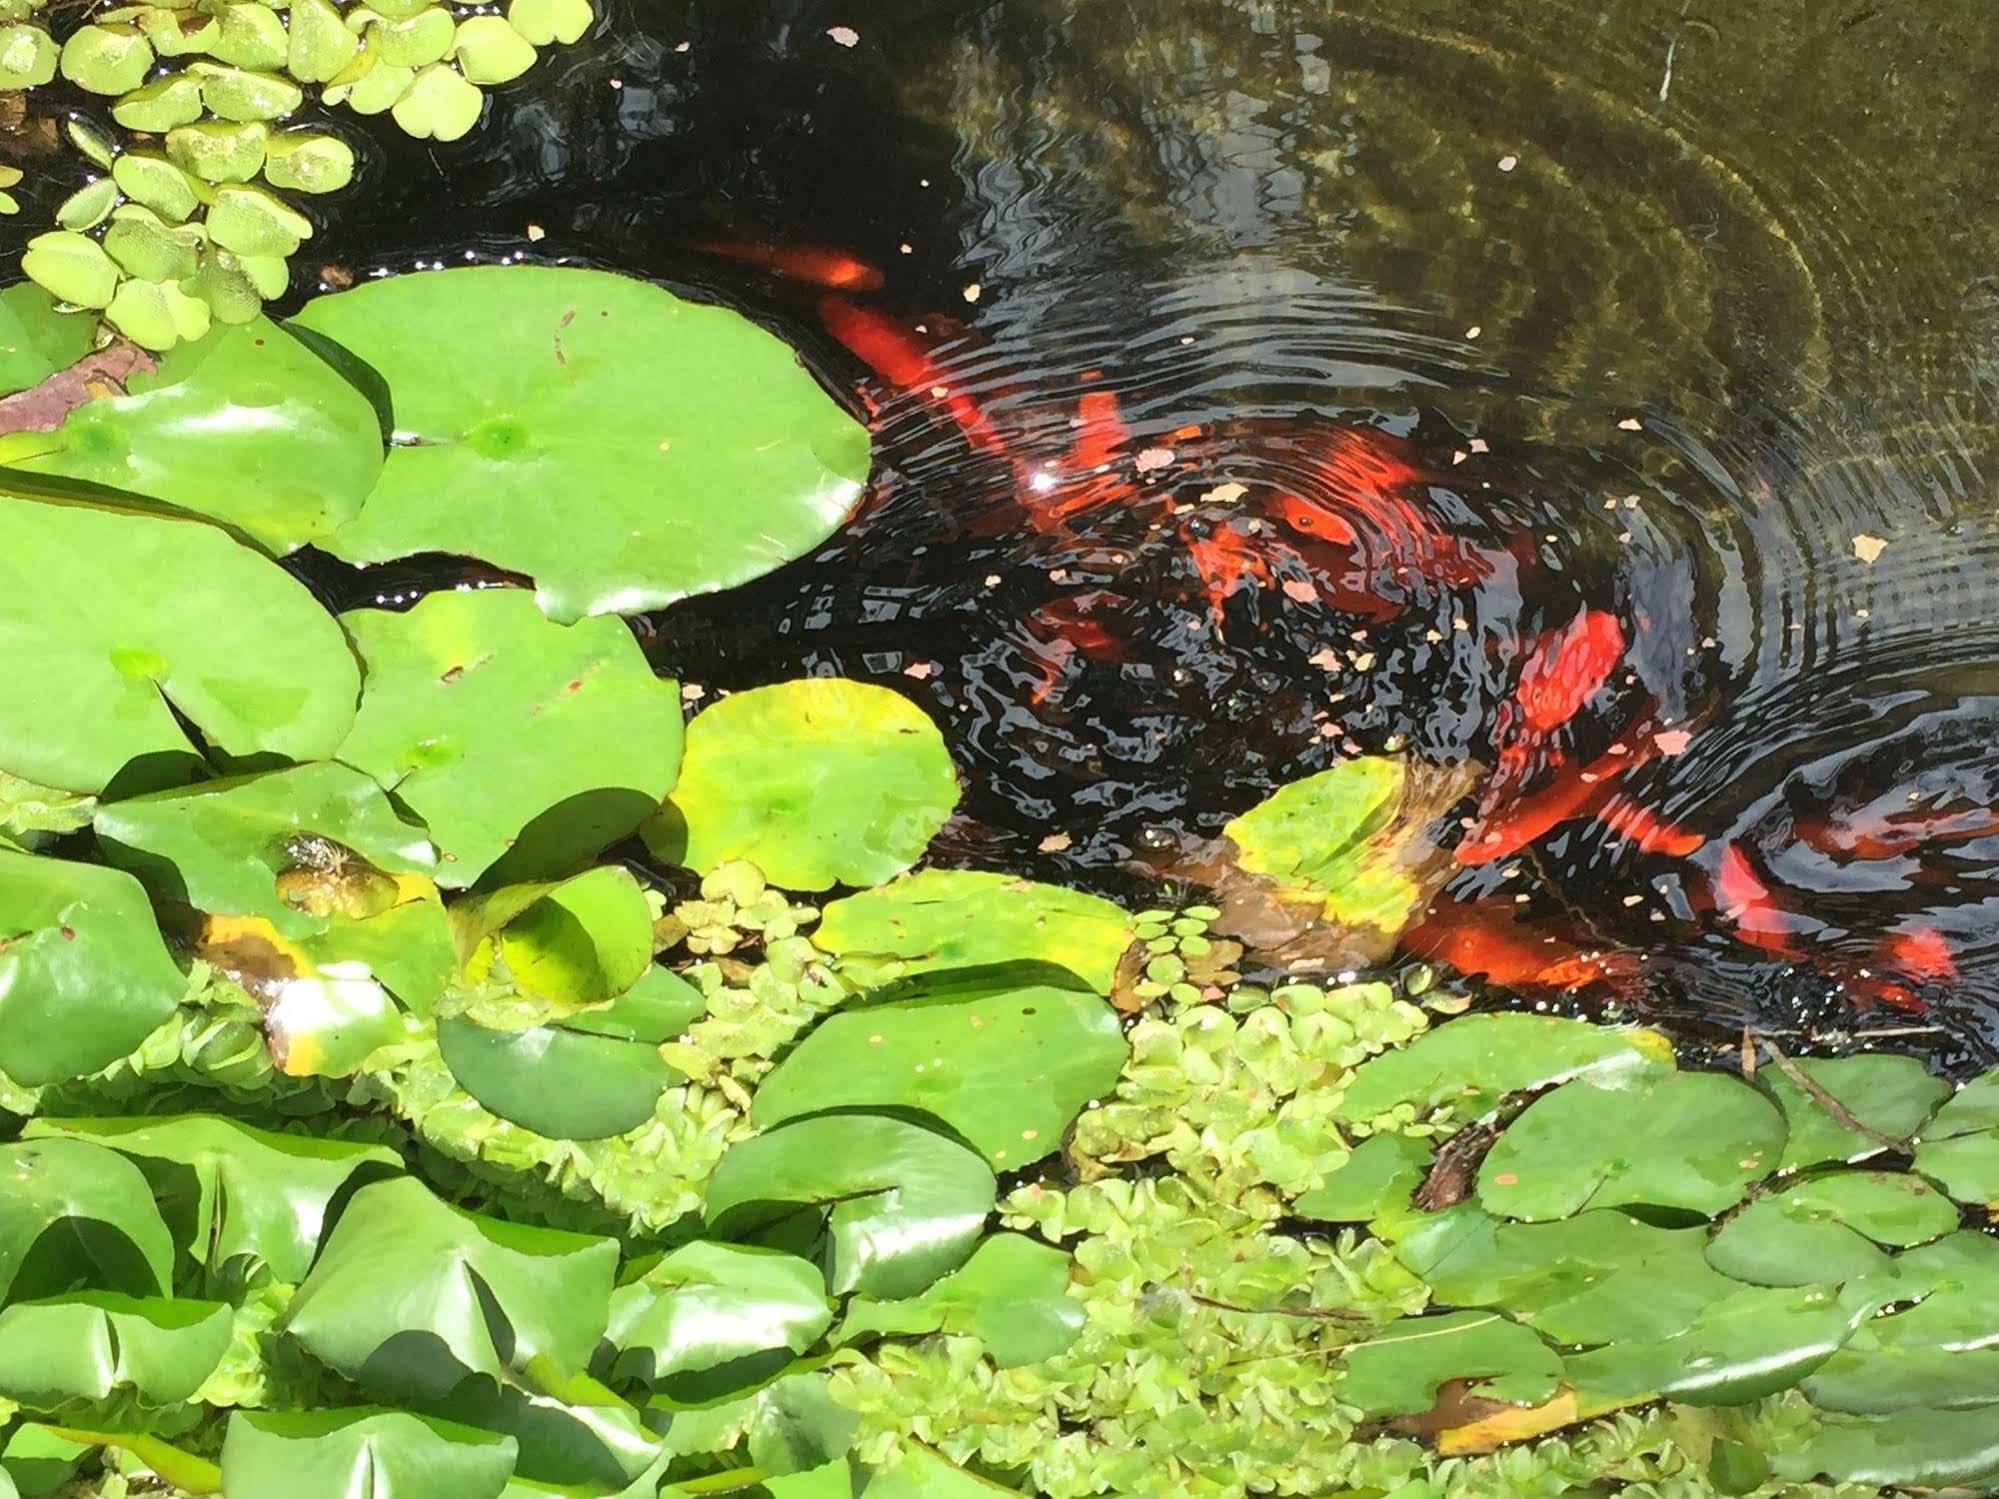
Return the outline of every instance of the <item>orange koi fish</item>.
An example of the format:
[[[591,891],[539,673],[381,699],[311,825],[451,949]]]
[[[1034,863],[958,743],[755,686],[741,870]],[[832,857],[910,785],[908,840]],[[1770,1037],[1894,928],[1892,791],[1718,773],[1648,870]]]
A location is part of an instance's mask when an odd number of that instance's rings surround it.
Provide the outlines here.
[[[753,265],[785,278],[832,290],[864,292],[878,290],[886,282],[882,271],[840,250],[821,246],[790,246],[762,240],[713,239],[691,242],[689,249]]]
[[[1671,822],[1633,799],[1612,802],[1599,816],[1600,823],[1606,830],[1631,843],[1642,852],[1680,858],[1690,856],[1705,845],[1705,837]]]
[[[1343,517],[1323,503],[1290,494],[1279,494],[1266,505],[1277,520],[1302,536],[1329,544],[1352,546],[1358,538],[1353,526]]]
[[[1879,959],[1881,965],[1923,983],[1954,982],[1959,976],[1954,954],[1948,940],[1935,928],[1926,924],[1903,928],[1892,933],[1881,944]]]
[[[1800,838],[1814,848],[1831,856],[1873,861],[1901,857],[1929,844],[1945,845],[1971,841],[1999,833],[1999,814],[1988,808],[1971,808],[1956,812],[1925,815],[1911,811],[1881,814],[1870,809],[1840,817],[1830,816],[1800,820],[1795,828]]]
[[[1088,660],[1122,660],[1124,653],[1120,643],[1094,615],[1105,605],[1115,601],[1106,590],[1091,590],[1057,599],[1031,614],[1025,622],[1032,637],[1045,644],[1045,653],[1039,656],[1040,674],[1029,690],[1029,701],[1038,708],[1048,700],[1072,660],[1079,654]]]
[[[1623,775],[1650,756],[1640,753],[1606,754],[1584,765],[1566,756],[1560,757],[1555,775],[1542,787],[1509,803],[1503,811],[1487,813],[1453,851],[1459,865],[1481,865],[1512,856],[1566,822],[1597,814],[1607,805]]]
[[[1723,848],[1713,878],[1713,897],[1716,910],[1725,919],[1731,922],[1740,938],[1751,945],[1781,956],[1796,958],[1802,955],[1792,940],[1798,926],[1794,917],[1780,906],[1738,842],[1731,842]]]
[[[1447,963],[1466,975],[1481,977],[1498,986],[1518,991],[1549,990],[1565,993],[1603,983],[1615,984],[1637,975],[1643,963],[1637,954],[1625,951],[1585,949],[1542,924],[1519,919],[1509,898],[1488,897],[1471,903],[1444,898],[1434,902],[1422,921],[1404,936],[1403,949],[1414,957]]]
[[[1222,622],[1224,602],[1249,579],[1268,587],[1274,579],[1265,551],[1250,538],[1228,525],[1217,525],[1208,536],[1199,536],[1183,528],[1182,538],[1201,578],[1212,618],[1217,625]]]
[[[1628,640],[1617,617],[1603,610],[1585,609],[1565,627],[1544,632],[1533,646],[1521,673],[1515,695],[1524,730],[1545,734],[1565,726],[1603,685],[1625,652]]]
[[[1468,586],[1489,577],[1492,566],[1461,540],[1446,533],[1402,491],[1422,485],[1425,476],[1394,450],[1392,438],[1373,429],[1336,428],[1313,433],[1315,448],[1307,464],[1329,497],[1329,505],[1351,516],[1352,528],[1364,538],[1371,534],[1391,569],[1411,571],[1433,582],[1453,586]]]
[[[1005,450],[999,433],[973,398],[955,388],[918,338],[888,315],[833,293],[821,298],[817,307],[822,322],[833,336],[898,391],[941,404],[967,440],[975,447],[991,451]]]
[[[1118,399],[1112,391],[1092,390],[1083,395],[1078,404],[1077,434],[1064,466],[1076,470],[1096,469],[1110,463],[1129,444],[1130,432],[1120,414]]]

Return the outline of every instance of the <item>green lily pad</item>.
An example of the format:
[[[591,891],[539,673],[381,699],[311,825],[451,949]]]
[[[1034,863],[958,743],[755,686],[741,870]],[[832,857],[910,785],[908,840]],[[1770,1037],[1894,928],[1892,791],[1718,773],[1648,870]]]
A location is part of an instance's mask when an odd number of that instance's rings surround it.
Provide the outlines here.
[[[1369,1340],[1347,1349],[1340,1398],[1373,1418],[1427,1411],[1434,1405],[1439,1385],[1456,1378],[1472,1381],[1475,1394],[1523,1405],[1539,1404],[1553,1395],[1561,1376],[1561,1358],[1531,1330],[1494,1312],[1465,1311],[1396,1321]]]
[[[640,1279],[620,1288],[612,1298],[608,1339],[618,1351],[615,1374],[661,1389],[671,1398],[686,1402],[705,1401],[763,1384],[819,1339],[832,1322],[833,1312],[821,1269],[796,1256],[757,1247],[697,1242],[671,1252]]]
[[[1566,1358],[1567,1381],[1580,1392],[1619,1399],[1662,1397],[1693,1405],[1742,1405],[1788,1388],[1826,1362],[1879,1303],[1843,1301],[1829,1287],[1775,1288],[1749,1287],[1721,1299],[1704,1309],[1686,1331],[1665,1340],[1613,1344]]]
[[[1933,1075],[1914,1057],[1875,1054],[1835,1059],[1800,1059],[1795,1065],[1866,1126],[1892,1139],[1907,1139],[1917,1133],[1951,1091],[1949,1083]],[[1837,1122],[1814,1098],[1779,1069],[1772,1067],[1760,1070],[1756,1080],[1773,1098],[1786,1117],[1789,1134],[1780,1169],[1793,1170],[1824,1163],[1847,1163],[1881,1152],[1882,1144]]]
[[[329,913],[325,932],[300,938],[299,946],[314,966],[323,972],[337,964],[377,982],[414,1014],[427,1017],[458,969],[450,920],[441,902],[420,896],[358,920],[337,909]]]
[[[280,1071],[291,1077],[344,1077],[352,1075],[376,1051],[408,1039],[409,1027],[381,984],[373,976],[321,970],[317,968],[281,982],[266,1011],[265,1024],[272,1061]]]
[[[1923,1141],[1934,1141],[1999,1129],[1999,1069],[1993,1069],[1968,1082],[1946,1101],[1921,1133]]]
[[[279,554],[324,536],[357,511],[382,468],[379,423],[367,400],[282,329],[261,318],[167,352],[155,372],[133,374],[124,393],[85,401],[54,431],[0,436],[0,464],[121,489],[238,527],[259,545]],[[189,564],[166,575],[187,578],[201,576]]]
[[[38,785],[0,770],[0,846],[33,853],[53,837],[87,828],[96,812],[96,798]]]
[[[0,849],[0,1070],[21,1084],[37,1085],[94,1072],[131,1051],[175,1010],[187,984],[167,951],[139,882],[119,871]]]
[[[1963,1411],[1914,1410],[1881,1417],[1829,1416],[1801,1451],[1773,1453],[1770,1464],[1777,1475],[1800,1480],[1823,1476],[1838,1482],[1870,1486],[1986,1492],[1999,1480],[1999,1404]]]
[[[1052,1358],[1069,1348],[1081,1333],[1085,1318],[1082,1303],[1068,1296],[1071,1268],[1069,1256],[1062,1250],[1018,1234],[1002,1233],[985,1238],[963,1266],[913,1298],[883,1301],[860,1295],[850,1299],[839,1333],[843,1343],[880,1335],[919,1335],[939,1331],[979,1338],[996,1367],[1011,1368]]]
[[[833,678],[810,678],[758,688],[725,698],[696,717],[688,730],[686,759],[679,782],[662,813],[643,829],[647,844],[661,859],[705,872],[730,861],[747,860],[782,889],[823,890],[838,884],[874,886],[914,864],[957,803],[959,786],[940,733],[920,708],[887,688]]]
[[[310,303],[296,321],[341,346],[387,381],[399,441],[364,513],[331,543],[349,561],[379,561],[434,549],[468,555],[535,577],[543,609],[556,618],[643,610],[750,580],[813,548],[837,527],[857,501],[868,464],[867,433],[820,390],[783,344],[736,313],[686,302],[641,282],[577,268],[469,267],[379,280]]]
[[[581,1372],[606,1321],[618,1251],[614,1241],[478,1217],[442,1203],[414,1179],[396,1178],[365,1186],[350,1199],[288,1311],[288,1330],[307,1350],[367,1388],[409,1398],[442,1398],[470,1372],[497,1377],[542,1358],[557,1372]]]
[[[118,266],[94,239],[72,230],[59,229],[35,236],[27,242],[21,261],[22,272],[60,301],[80,307],[101,308],[107,306],[115,292],[120,274]],[[0,454],[6,453],[6,445],[0,441]]]
[[[827,905],[811,938],[822,951],[866,967],[884,981],[944,969],[1033,960],[1064,967],[1102,994],[1110,992],[1120,958],[1133,939],[1133,921],[1119,906],[1098,897],[996,873],[936,869],[920,871]]]
[[[1862,1324],[1845,1346],[1803,1382],[1804,1391],[1824,1409],[1865,1414],[1882,1414],[1924,1407],[1953,1408],[1999,1402],[1999,1242],[1979,1232],[1963,1231],[1905,1253],[1895,1263],[1893,1280],[1880,1289],[1908,1305]]]
[[[17,91],[38,87],[49,82],[56,73],[59,50],[47,32],[37,25],[18,23],[0,26],[0,91]]]
[[[506,974],[518,991],[550,1003],[563,1013],[606,1001],[626,991],[649,969],[652,953],[652,911],[642,888],[626,868],[605,865],[561,882],[508,887],[461,902],[452,912],[456,940],[469,972],[483,978],[495,958],[504,960]]]
[[[1327,919],[1351,926],[1374,926],[1390,932],[1400,930],[1421,892],[1414,882],[1399,870],[1382,868],[1371,840],[1394,822],[1402,804],[1406,779],[1403,762],[1387,756],[1350,759],[1285,787],[1225,826],[1223,835],[1236,846],[1242,869],[1272,879],[1283,893],[1321,902]]]
[[[1431,1141],[1403,1134],[1379,1134],[1362,1141],[1325,1174],[1321,1186],[1305,1191],[1293,1200],[1292,1209],[1297,1216],[1327,1222],[1368,1222],[1386,1213],[1408,1210],[1412,1196],[1427,1175],[1432,1153]]]
[[[270,1131],[212,1114],[155,1118],[34,1120],[29,1127],[30,1138],[87,1141],[117,1152],[136,1163],[166,1211],[173,1236],[215,1273],[240,1256],[266,1264],[281,1282],[303,1281],[317,1250],[330,1205],[359,1173],[365,1178],[400,1171],[401,1159],[386,1146]]]
[[[37,384],[50,375],[73,364],[89,353],[95,341],[94,319],[81,313],[57,313],[52,296],[40,286],[22,282],[0,291],[0,394],[10,394]]]
[[[348,1494],[355,1474],[366,1474],[366,1499],[499,1499],[513,1470],[518,1446],[513,1438],[402,1412],[359,1407],[315,1412],[236,1411],[231,1414],[222,1453],[223,1482],[230,1499],[300,1499],[304,1494]]]
[[[1958,1227],[1958,1206],[1920,1177],[1895,1173],[1847,1171],[1809,1178],[1756,1199],[1722,1226],[1707,1251],[1710,1264],[1737,1280],[1772,1286],[1833,1284],[1891,1272],[1891,1262],[1879,1245],[1906,1247],[1938,1238]]]
[[[434,873],[436,857],[421,829],[404,822],[374,780],[344,764],[320,763],[146,795],[100,807],[95,830],[109,860],[134,872],[158,899],[185,904],[208,913],[262,916],[287,937],[324,932],[335,911],[357,919],[383,912],[398,901],[394,875]]]
[[[855,1291],[890,1299],[914,1295],[968,1259],[995,1201],[996,1180],[983,1159],[970,1148],[910,1122],[882,1115],[834,1114],[796,1120],[730,1147],[710,1176],[705,1214],[712,1234],[729,1240],[776,1232],[795,1244],[823,1219],[825,1266],[830,1291],[839,1296]]]
[[[522,1030],[493,1030],[466,1019],[449,1018],[438,1021],[438,1042],[442,1058],[461,1087],[486,1110],[549,1139],[591,1140],[621,1135],[652,1119],[660,1095],[682,1076],[662,1059],[655,1045],[582,1032],[555,1024]]]
[[[0,1145],[0,1176],[9,1186],[0,1197],[0,1303],[44,1296],[82,1285],[144,1296],[164,1293],[171,1286],[174,1247],[146,1178],[127,1158],[93,1143],[76,1139],[37,1139]]]
[[[1396,1259],[1427,1282],[1439,1304],[1501,1308],[1559,1344],[1574,1346],[1654,1342],[1684,1332],[1709,1304],[1741,1288],[1707,1264],[1705,1228],[1664,1229],[1615,1210],[1599,1209],[1549,1223],[1523,1224],[1500,1221],[1468,1203],[1420,1220],[1393,1243]]]
[[[992,1499],[1009,1494],[1021,1499],[1017,1491],[970,1474],[930,1448],[908,1440],[900,1445],[900,1459],[894,1466],[880,1471],[869,1481],[866,1492],[870,1499]]]
[[[1999,1202],[1999,1134],[1987,1133],[1959,1136],[1926,1142],[1919,1146],[1914,1156],[1915,1169],[1935,1179],[1954,1197],[1964,1202],[1983,1203]]]
[[[0,633],[0,767],[48,787],[98,793],[129,766],[155,786],[197,763],[196,751],[175,717],[182,714],[224,755],[240,758],[266,753],[302,760],[329,756],[352,724],[359,672],[347,641],[306,589],[265,558],[212,527],[193,521],[0,496]],[[160,578],[175,579],[175,608],[155,607]],[[249,332],[230,329],[200,347]],[[93,607],[79,611],[73,601],[88,597]]]
[[[458,23],[452,50],[460,70],[470,83],[487,86],[508,82],[526,72],[536,60],[536,49],[503,17],[496,15],[474,15]]]
[[[1672,1043],[1657,1031],[1600,1026],[1568,1018],[1509,1012],[1466,1016],[1431,1029],[1404,1047],[1365,1061],[1352,1075],[1335,1113],[1343,1120],[1366,1121],[1409,1107],[1421,1116],[1446,1106],[1458,1118],[1473,1119],[1487,1113],[1509,1094],[1537,1089],[1583,1076],[1609,1084],[1664,1075],[1674,1070]]]
[[[1477,1191],[1480,1202],[1497,1215],[1530,1220],[1569,1216],[1588,1207],[1644,1206],[1683,1209],[1713,1216],[1736,1204],[1751,1183],[1770,1172],[1781,1153],[1786,1132],[1780,1114],[1762,1095],[1736,1079],[1716,1074],[1670,1073],[1610,1088],[1588,1077],[1566,1083],[1533,1103],[1503,1133],[1480,1168]]]
[[[192,1396],[220,1361],[232,1335],[230,1308],[220,1303],[133,1297],[101,1290],[58,1299],[17,1302],[0,1311],[0,1394],[34,1408],[51,1409],[71,1400],[97,1401],[128,1394],[151,1406],[176,1405]]]
[[[89,92],[108,95],[121,95],[143,84],[156,58],[151,44],[135,26],[86,24],[71,32],[60,53],[60,69],[64,77]]]
[[[423,820],[442,856],[438,882],[450,888],[468,886],[511,853],[500,873],[516,878],[564,872],[637,827],[673,785],[680,761],[681,712],[675,683],[654,677],[634,639],[620,622],[603,618],[562,627],[541,616],[530,595],[514,589],[435,593],[406,613],[359,609],[342,617],[367,667],[359,714],[339,757],[374,776]]]
[[[848,1009],[825,1018],[763,1081],[753,1101],[752,1119],[764,1126],[839,1107],[913,1109],[931,1115],[977,1146],[996,1167],[1010,1171],[1059,1149],[1065,1129],[1090,1101],[1113,1091],[1128,1050],[1118,1016],[1101,997],[1089,993],[1015,981],[1002,969],[964,975],[938,974],[911,983],[905,998]]]

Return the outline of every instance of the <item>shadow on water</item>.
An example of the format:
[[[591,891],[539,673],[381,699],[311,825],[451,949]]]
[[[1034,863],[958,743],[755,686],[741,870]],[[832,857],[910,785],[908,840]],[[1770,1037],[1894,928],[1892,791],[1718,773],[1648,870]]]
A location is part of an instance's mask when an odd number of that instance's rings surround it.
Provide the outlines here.
[[[946,852],[1129,893],[1143,864],[1342,753],[1387,748],[1485,766],[1535,643],[1595,610],[1615,621],[1629,649],[1534,771],[1550,776],[1637,749],[1585,811],[1452,882],[1453,906],[1547,920],[1644,963],[1608,997],[1723,1034],[1749,1021],[1814,1045],[1889,1031],[1945,1057],[1991,1057],[1999,1025],[1999,588],[1993,583],[1999,324],[1998,20],[1972,0],[1922,6],[1765,0],[1706,13],[1681,0],[1603,7],[1552,0],[1311,5],[1271,0],[736,1],[618,8],[598,35],[505,93],[484,132],[446,149],[375,137],[363,188],[314,241],[327,265],[354,273],[513,255],[608,265],[741,306],[789,336],[877,422],[877,481],[860,516],[817,553],[759,583],[642,623],[656,663],[711,691],[812,671],[886,680],[925,703],[951,736],[969,795]],[[824,331],[812,289],[694,247],[715,238],[840,247],[886,273],[864,302],[921,331],[942,388],[974,399],[983,429],[932,393],[893,396]],[[1356,432],[1379,432],[1424,516],[1477,565],[1413,569],[1390,515],[1348,539],[1306,536],[1279,511],[1334,484],[1326,454]],[[344,604],[436,584],[449,569],[314,576]]]

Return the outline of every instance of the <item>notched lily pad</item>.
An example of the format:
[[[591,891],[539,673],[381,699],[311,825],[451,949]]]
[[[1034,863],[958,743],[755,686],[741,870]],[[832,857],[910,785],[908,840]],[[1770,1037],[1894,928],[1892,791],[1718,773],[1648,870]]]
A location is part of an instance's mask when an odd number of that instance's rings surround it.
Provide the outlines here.
[[[868,886],[890,879],[915,863],[957,803],[960,789],[940,732],[920,707],[887,688],[833,678],[809,678],[745,691],[721,700],[697,716],[688,730],[686,763],[668,804],[643,830],[648,845],[659,858],[704,872],[736,859],[754,864],[772,884],[795,890],[824,890],[841,883]]]
[[[1561,1373],[1561,1358],[1532,1331],[1495,1312],[1465,1311],[1396,1321],[1367,1341],[1347,1349],[1340,1396],[1370,1417],[1412,1414],[1430,1409],[1446,1380],[1473,1381],[1475,1394],[1520,1405],[1536,1405],[1554,1395]]]
[[[361,563],[438,550],[473,556],[535,578],[543,608],[556,618],[644,610],[747,581],[801,555],[830,535],[857,502],[868,465],[867,432],[824,393],[783,344],[734,312],[692,304],[644,283],[580,268],[470,267],[380,280],[310,303],[299,324],[332,340],[377,373],[390,389],[398,443],[366,510],[331,543],[339,555]]]

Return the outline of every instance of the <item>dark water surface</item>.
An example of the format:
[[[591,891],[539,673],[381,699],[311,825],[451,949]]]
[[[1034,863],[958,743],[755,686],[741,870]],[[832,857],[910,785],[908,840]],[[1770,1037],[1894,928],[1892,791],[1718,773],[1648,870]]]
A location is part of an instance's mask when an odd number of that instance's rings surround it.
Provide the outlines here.
[[[313,242],[320,260],[357,273],[467,257],[575,258],[734,303],[781,330],[877,419],[877,482],[862,516],[818,553],[754,586],[679,606],[646,627],[656,663],[712,690],[830,671],[895,684],[945,725],[969,790],[951,854],[1126,893],[1172,848],[1357,746],[1484,766],[1533,642],[1596,610],[1629,639],[1622,661],[1536,768],[1553,775],[1646,742],[1599,815],[1561,822],[1520,856],[1462,870],[1449,893],[1635,956],[1614,996],[1667,1018],[1765,1026],[1812,1045],[1858,1032],[1964,1059],[1992,1056],[1999,1036],[1999,498],[1999,17],[1983,1],[1373,0],[711,0],[616,7],[594,41],[550,56],[468,141],[437,148],[377,137],[364,183]],[[694,248],[714,238],[839,247],[885,272],[857,301],[924,329],[944,388],[975,397],[994,444],[928,394],[896,396],[822,329],[815,289]],[[1270,529],[1276,496],[1328,496],[1328,452],[1377,428],[1412,502],[1464,565],[1425,566],[1389,516],[1340,546]],[[331,582],[345,604],[439,580],[437,570],[383,570]],[[1099,456],[1075,450],[1102,431],[1103,392],[1115,393],[1130,441]],[[1214,551],[1230,539],[1262,559],[1230,573]],[[1634,839],[1639,814],[1673,831]]]

